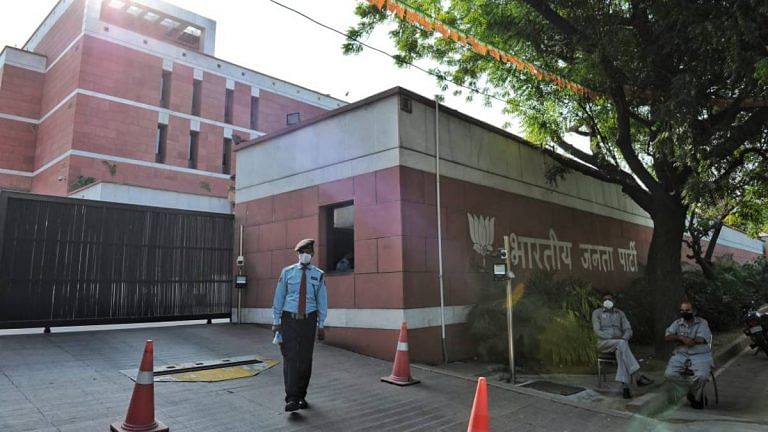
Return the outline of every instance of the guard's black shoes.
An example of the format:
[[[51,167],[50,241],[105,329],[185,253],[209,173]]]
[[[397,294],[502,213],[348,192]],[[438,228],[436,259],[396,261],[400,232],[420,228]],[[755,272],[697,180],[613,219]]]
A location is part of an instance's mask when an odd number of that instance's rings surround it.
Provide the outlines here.
[[[624,388],[623,389],[623,398],[626,399],[631,399],[632,397],[631,393],[630,388],[626,387]]]
[[[655,381],[643,375],[641,375],[636,381],[638,386],[644,386],[652,384]]]
[[[300,409],[300,403],[296,401],[292,401],[285,404],[285,411],[287,412],[291,412],[296,411]]]
[[[299,399],[298,405],[299,409],[309,409],[310,407],[310,406],[305,399],[301,399],[300,401]]]

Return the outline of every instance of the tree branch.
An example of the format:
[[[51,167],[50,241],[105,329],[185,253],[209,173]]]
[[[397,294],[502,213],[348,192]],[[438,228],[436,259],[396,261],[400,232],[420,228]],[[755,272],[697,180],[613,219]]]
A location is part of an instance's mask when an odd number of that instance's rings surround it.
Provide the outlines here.
[[[618,134],[616,140],[616,144],[625,160],[633,172],[649,191],[656,192],[661,191],[661,186],[651,174],[640,160],[632,145],[631,138],[630,119],[630,111],[628,106],[621,86],[615,86],[613,98],[615,106],[617,110],[616,114]]]

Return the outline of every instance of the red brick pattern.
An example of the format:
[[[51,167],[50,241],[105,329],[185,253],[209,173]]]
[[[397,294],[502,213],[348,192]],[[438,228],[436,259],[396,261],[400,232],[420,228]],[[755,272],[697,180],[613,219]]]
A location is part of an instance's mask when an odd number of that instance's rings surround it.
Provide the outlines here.
[[[0,113],[9,114],[34,119],[38,119],[40,115],[40,108],[43,86],[45,75],[41,73],[19,68],[11,65],[6,65],[0,69]]]
[[[226,79],[220,76],[208,73],[204,73],[203,77],[201,99],[201,117],[222,122],[224,121],[225,107]]]
[[[124,184],[160,190],[173,191],[191,194],[218,197],[225,195],[230,183],[229,180],[150,167],[118,162],[113,162],[116,166],[116,174],[112,176],[107,166],[102,160],[82,157],[72,156],[69,177],[72,181],[79,175],[118,184]]]
[[[15,175],[5,174],[0,173],[0,189],[12,190],[17,191],[29,191],[31,188],[32,178],[28,177]]]
[[[34,168],[39,169],[44,165],[72,148],[73,130],[76,108],[76,98],[73,98],[57,110],[44,121],[38,125],[37,138],[37,144],[35,148],[35,159]],[[39,183],[35,181],[33,186]],[[34,193],[39,191],[35,188]]]
[[[82,47],[83,43],[82,40],[71,49],[64,54],[61,58],[45,75],[40,112],[41,116],[46,115],[65,98],[71,94],[79,86],[80,66],[82,55]]]
[[[193,95],[194,72],[193,68],[178,63],[174,63],[171,75],[169,110],[187,114],[191,114]]]
[[[154,162],[158,119],[158,114],[155,112],[95,97],[79,94],[76,98],[77,107],[74,125],[74,140],[72,147],[76,149],[150,162]],[[188,121],[172,117],[168,129],[168,142],[167,159],[176,165],[187,167],[180,161],[181,155],[174,154],[182,147],[179,135],[188,134]]]
[[[82,31],[82,26],[85,0],[75,0],[69,7],[55,24],[51,28],[37,45],[34,50],[34,52],[47,56],[50,61],[54,61],[63,51]]]
[[[80,78],[80,87],[89,90],[146,104],[159,106],[161,95],[162,62],[161,58],[97,38],[85,36],[83,40],[83,51]]]
[[[37,193],[51,195],[65,195],[68,190],[68,184],[75,179],[69,177],[68,172],[70,162],[69,158],[65,158],[34,177],[32,181],[32,190]]]
[[[233,111],[233,125],[245,128],[250,128],[251,96],[251,87],[236,81],[234,90]],[[242,138],[249,139],[248,135]]]
[[[323,113],[326,109],[311,105],[262,89],[260,93],[258,120],[258,130],[267,133],[278,131],[287,127],[286,116],[289,113],[299,112],[301,121],[305,121]]]
[[[34,154],[36,134],[36,127],[32,124],[3,119],[0,119],[0,168],[29,172],[33,171],[34,163]]]
[[[399,171],[395,168],[341,180],[239,204],[235,207],[238,222],[246,225],[245,249],[249,251],[246,264],[248,274],[255,275],[259,281],[275,278],[283,267],[296,261],[293,248],[299,240],[310,237],[318,239],[315,263],[328,268],[329,264],[324,261],[325,246],[323,242],[326,212],[320,210],[327,206],[350,201],[355,204],[355,274],[327,274],[331,307],[382,308],[403,308],[403,295],[404,253],[401,218],[401,201],[392,198],[392,181],[399,182]],[[263,303],[251,303],[257,297],[249,296],[247,307],[270,307],[272,299],[262,298]],[[387,190],[389,195],[382,195],[382,202],[377,201],[377,190]]]

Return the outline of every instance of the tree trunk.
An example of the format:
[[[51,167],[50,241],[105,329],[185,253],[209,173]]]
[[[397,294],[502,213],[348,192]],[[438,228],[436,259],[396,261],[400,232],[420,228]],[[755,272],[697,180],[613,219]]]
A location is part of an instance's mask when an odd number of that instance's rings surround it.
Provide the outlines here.
[[[651,216],[654,222],[654,229],[647,259],[647,272],[650,286],[653,292],[655,317],[654,324],[654,345],[657,358],[664,359],[669,355],[671,347],[664,341],[664,332],[666,328],[677,316],[679,304],[685,299],[685,295],[682,284],[681,253],[683,235],[685,228],[686,210],[680,200],[673,197],[665,197],[661,199],[655,199]]]

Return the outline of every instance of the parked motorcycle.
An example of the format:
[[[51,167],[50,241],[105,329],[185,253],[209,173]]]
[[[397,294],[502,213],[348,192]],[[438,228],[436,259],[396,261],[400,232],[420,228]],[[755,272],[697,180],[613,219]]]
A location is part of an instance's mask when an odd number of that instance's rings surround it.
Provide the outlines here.
[[[744,308],[744,334],[751,338],[750,348],[755,349],[755,356],[762,350],[768,357],[768,313],[763,313],[759,312],[753,301],[752,306]]]

